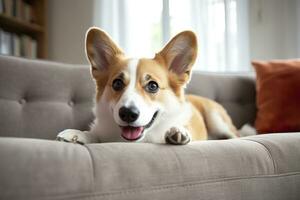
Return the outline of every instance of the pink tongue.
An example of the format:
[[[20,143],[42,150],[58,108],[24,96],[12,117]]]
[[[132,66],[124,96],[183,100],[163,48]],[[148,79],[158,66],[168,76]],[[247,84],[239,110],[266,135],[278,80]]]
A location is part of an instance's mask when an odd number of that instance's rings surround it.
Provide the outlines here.
[[[144,128],[142,127],[133,127],[127,126],[125,127],[121,127],[122,131],[122,136],[126,139],[130,140],[134,140],[138,139],[141,135]]]

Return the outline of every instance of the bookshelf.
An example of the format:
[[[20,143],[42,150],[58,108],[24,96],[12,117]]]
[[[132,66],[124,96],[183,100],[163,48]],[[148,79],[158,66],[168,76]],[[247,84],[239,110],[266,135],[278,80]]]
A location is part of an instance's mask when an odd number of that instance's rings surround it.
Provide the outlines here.
[[[43,59],[47,58],[47,47],[48,49],[47,41],[47,25],[46,21],[47,11],[47,0],[0,0],[0,53],[6,55],[11,55],[32,58],[38,58]]]

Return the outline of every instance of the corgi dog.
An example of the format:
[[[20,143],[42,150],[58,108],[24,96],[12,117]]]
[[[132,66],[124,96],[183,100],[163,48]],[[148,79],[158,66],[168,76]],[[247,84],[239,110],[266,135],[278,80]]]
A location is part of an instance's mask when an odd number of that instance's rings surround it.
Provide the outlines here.
[[[94,111],[95,119],[91,127],[90,131],[83,132],[76,130],[65,130],[58,135],[58,140],[81,143],[108,142],[139,142],[162,143],[176,144],[180,145],[199,140],[205,140],[209,137],[216,138],[234,138],[238,136],[237,131],[225,109],[219,104],[213,101],[203,97],[192,95],[185,95],[184,90],[191,77],[192,67],[196,59],[197,53],[197,39],[195,34],[190,31],[185,31],[178,34],[169,41],[162,50],[155,55],[154,58],[128,58],[118,45],[103,30],[93,27],[87,31],[86,38],[86,54],[91,66],[91,73],[96,85],[95,107]]]

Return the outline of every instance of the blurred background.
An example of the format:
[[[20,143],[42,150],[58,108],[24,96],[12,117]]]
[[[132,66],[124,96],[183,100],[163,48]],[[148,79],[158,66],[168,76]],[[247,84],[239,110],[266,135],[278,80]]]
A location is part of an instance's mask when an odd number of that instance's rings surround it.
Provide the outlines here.
[[[199,53],[195,69],[203,71],[232,72],[251,71],[251,60],[284,59],[300,57],[300,0],[0,0],[0,54],[42,59],[77,64],[88,64],[85,56],[84,45],[84,39],[86,31],[90,26],[97,26],[102,28],[111,35],[114,40],[120,45],[129,56],[138,57],[151,57],[173,36],[180,31],[188,29],[196,32],[199,42]]]

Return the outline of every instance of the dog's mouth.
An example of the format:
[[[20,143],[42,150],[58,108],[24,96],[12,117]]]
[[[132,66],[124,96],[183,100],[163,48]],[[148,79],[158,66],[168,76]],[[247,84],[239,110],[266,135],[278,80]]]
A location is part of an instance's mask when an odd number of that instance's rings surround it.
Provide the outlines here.
[[[149,123],[147,125],[139,127],[129,126],[120,126],[120,127],[122,131],[121,136],[125,139],[129,141],[135,141],[143,137],[143,134],[144,130],[150,128],[154,122],[158,114],[158,111],[156,111],[153,116]]]

